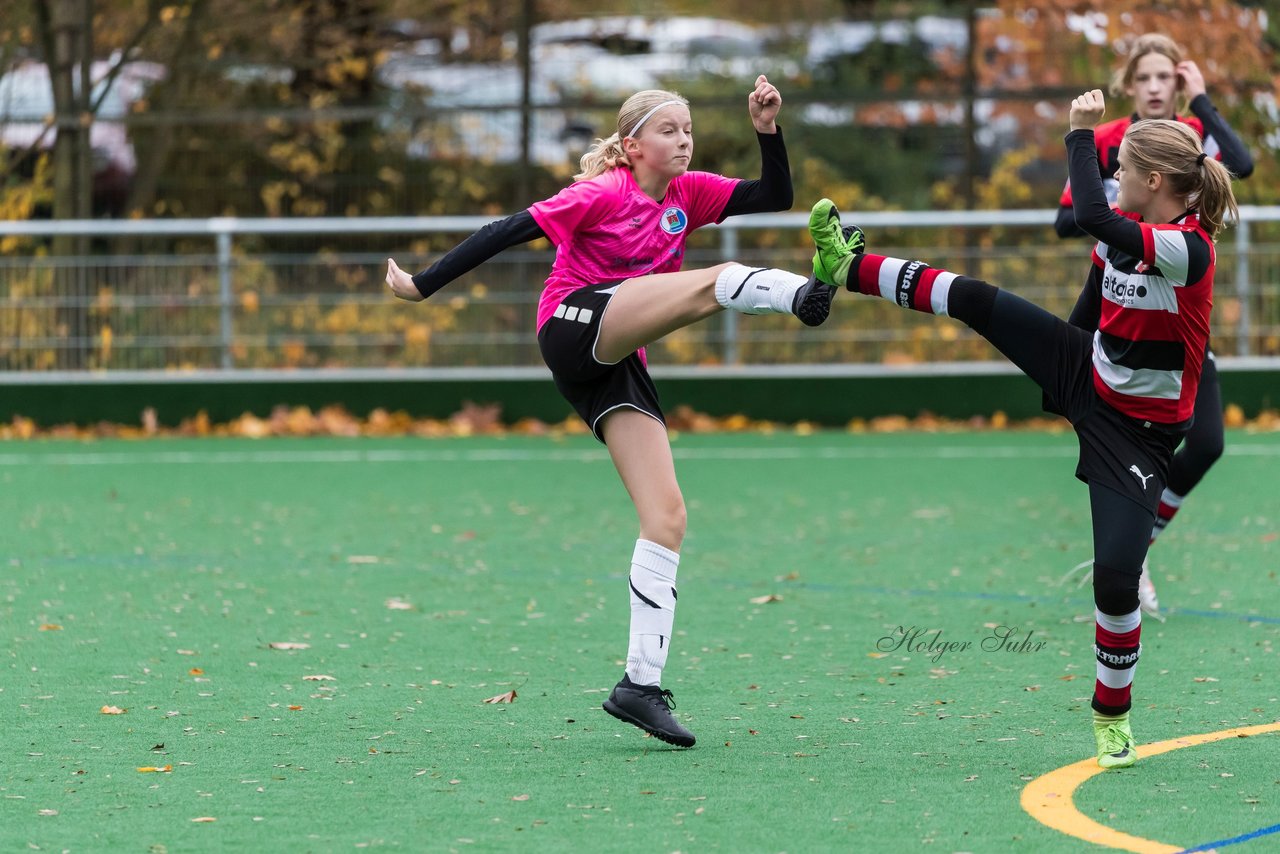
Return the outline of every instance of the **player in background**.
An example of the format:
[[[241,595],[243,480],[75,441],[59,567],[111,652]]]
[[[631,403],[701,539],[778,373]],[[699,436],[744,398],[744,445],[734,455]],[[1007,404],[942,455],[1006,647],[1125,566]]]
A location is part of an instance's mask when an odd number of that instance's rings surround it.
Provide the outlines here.
[[[1110,88],[1112,96],[1132,98],[1132,114],[1101,124],[1095,130],[1095,147],[1108,200],[1114,207],[1118,185],[1116,158],[1126,131],[1134,124],[1149,119],[1166,119],[1184,123],[1200,135],[1205,153],[1223,163],[1235,178],[1247,178],[1254,169],[1249,151],[1210,102],[1202,72],[1194,61],[1184,58],[1184,53],[1172,39],[1156,32],[1139,36],[1129,50],[1125,64],[1114,72]],[[1203,365],[1193,424],[1174,458],[1151,533],[1152,544],[1177,512],[1185,499],[1223,453],[1224,439],[1222,398],[1212,351]],[[1061,238],[1085,235],[1077,224],[1072,206],[1071,184],[1068,180],[1061,197],[1054,229]],[[1142,607],[1148,614],[1162,620],[1157,593],[1145,561],[1139,590]],[[1097,308],[1085,305],[1072,315],[1069,322],[1093,331],[1087,324],[1096,321]],[[1088,560],[1068,572],[1068,577],[1091,565]],[[1181,99],[1192,115],[1177,113]]]
[[[1071,420],[1081,448],[1076,476],[1088,484],[1093,528],[1096,680],[1092,704],[1098,764],[1107,769],[1136,762],[1130,719],[1132,678],[1141,652],[1140,571],[1174,451],[1191,422],[1208,335],[1216,259],[1213,239],[1236,208],[1228,170],[1203,152],[1199,135],[1181,122],[1148,120],[1131,127],[1117,154],[1118,205],[1141,221],[1114,212],[1106,198],[1095,152],[1093,129],[1104,112],[1103,92],[1093,89],[1072,101],[1067,141],[1075,220],[1097,241],[1083,299],[1100,307],[1092,333],[987,282],[928,267],[923,263],[863,253],[860,231],[842,227],[834,204],[824,198],[813,207],[809,227],[815,242],[814,271],[819,280],[892,301],[901,307],[958,318],[982,335],[1043,389],[1047,407]]]
[[[687,100],[672,92],[647,89],[628,98],[618,113],[616,134],[596,142],[583,157],[576,181],[556,195],[477,231],[429,268],[411,277],[389,259],[386,282],[397,297],[418,302],[506,248],[544,236],[556,246],[555,260],[537,308],[537,339],[557,387],[608,450],[639,517],[639,533],[629,565],[630,631],[625,673],[603,705],[608,713],[670,743],[689,748],[696,737],[672,715],[672,693],[660,686],[671,643],[681,545],[686,532],[686,507],[677,479],[662,409],[647,367],[644,347],[671,332],[728,309],[747,314],[792,313],[812,327],[827,319],[833,287],[786,271],[729,264],[680,272],[687,235],[698,228],[734,215],[787,210],[794,201],[783,135],[775,120],[783,99],[762,74],[747,99],[761,152],[761,177],[745,181],[690,169],[695,143]]]

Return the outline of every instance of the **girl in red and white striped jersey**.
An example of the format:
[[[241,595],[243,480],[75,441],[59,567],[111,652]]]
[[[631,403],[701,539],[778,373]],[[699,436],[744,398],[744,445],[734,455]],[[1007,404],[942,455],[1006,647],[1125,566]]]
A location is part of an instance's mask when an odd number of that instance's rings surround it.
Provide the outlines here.
[[[1182,122],[1200,134],[1205,153],[1223,163],[1237,180],[1251,176],[1254,166],[1248,148],[1215,109],[1207,93],[1206,83],[1197,63],[1187,58],[1177,43],[1161,33],[1146,33],[1135,38],[1122,65],[1113,75],[1111,94],[1133,98],[1132,114],[1097,125],[1094,134],[1096,152],[1109,201],[1115,206],[1117,157],[1125,132],[1147,119],[1166,119]],[[1222,455],[1224,443],[1222,398],[1212,352],[1205,353],[1192,425],[1171,464],[1167,485],[1161,497],[1151,538],[1153,543],[1182,505],[1184,499]],[[1055,229],[1061,238],[1086,235],[1076,223],[1069,180],[1061,196]],[[1154,581],[1145,563],[1139,592],[1144,612],[1161,618]],[[1069,321],[1091,332],[1097,328],[1100,304],[1095,301],[1077,306]],[[1178,101],[1184,99],[1191,115],[1178,114]]]
[[[989,283],[904,260],[859,252],[861,235],[841,226],[834,204],[824,199],[813,208],[809,227],[816,244],[815,278],[894,301],[901,307],[958,318],[989,340],[1043,389],[1048,408],[1069,418],[1081,444],[1076,476],[1089,485],[1093,527],[1096,683],[1092,704],[1098,763],[1107,768],[1131,765],[1136,759],[1129,719],[1133,673],[1140,654],[1139,572],[1173,452],[1190,424],[1208,333],[1215,263],[1213,238],[1236,208],[1228,169],[1205,155],[1197,133],[1180,123],[1160,120],[1145,121],[1128,132],[1118,152],[1119,206],[1126,214],[1111,210],[1094,153],[1093,128],[1103,114],[1103,92],[1095,89],[1072,101],[1067,142],[1076,222],[1099,241],[1085,291],[1100,307],[1092,333]]]

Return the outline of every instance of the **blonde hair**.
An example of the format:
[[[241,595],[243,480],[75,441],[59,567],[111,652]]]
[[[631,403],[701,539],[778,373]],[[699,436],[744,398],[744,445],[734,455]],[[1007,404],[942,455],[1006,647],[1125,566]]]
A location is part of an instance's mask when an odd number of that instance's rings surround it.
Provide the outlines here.
[[[1171,120],[1151,119],[1135,123],[1129,127],[1124,137],[1131,169],[1140,174],[1155,172],[1162,174],[1177,196],[1186,198],[1188,209],[1196,208],[1202,227],[1211,237],[1215,237],[1225,224],[1225,214],[1230,212],[1232,221],[1238,219],[1238,207],[1232,189],[1232,175],[1222,163],[1204,154],[1198,134],[1186,124]]]
[[[1150,54],[1157,54],[1167,57],[1175,66],[1184,59],[1182,50],[1174,40],[1162,33],[1148,33],[1140,36],[1135,40],[1127,55],[1126,63],[1113,73],[1109,92],[1116,97],[1128,94],[1128,90],[1132,86],[1138,63],[1144,57]]]
[[[675,102],[687,105],[688,101],[675,92],[660,90],[643,90],[632,95],[622,104],[617,117],[617,130],[608,138],[596,139],[580,160],[580,173],[574,176],[574,181],[588,180],[615,168],[632,166],[623,148],[622,141],[635,125],[647,116],[645,115],[664,102]]]

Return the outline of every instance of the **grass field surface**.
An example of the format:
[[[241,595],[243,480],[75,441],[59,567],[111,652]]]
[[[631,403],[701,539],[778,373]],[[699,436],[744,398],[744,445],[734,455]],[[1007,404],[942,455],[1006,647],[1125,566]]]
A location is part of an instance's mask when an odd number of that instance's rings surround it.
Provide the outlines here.
[[[0,716],[0,851],[424,850],[1077,852],[1105,848],[1050,827],[1019,805],[1027,783],[1092,755],[1092,592],[1060,578],[1091,553],[1086,488],[1074,480],[1075,440],[1069,433],[782,434],[679,435],[673,445],[689,511],[672,653],[663,679],[699,742],[691,751],[671,748],[607,716],[599,706],[621,674],[627,641],[627,570],[636,529],[632,508],[602,448],[588,437],[550,438],[31,442],[0,445]],[[1134,695],[1133,729],[1140,744],[1280,721],[1276,650],[1280,643],[1280,434],[1228,433],[1227,451],[1150,554],[1167,622],[1145,621]],[[1170,852],[1214,843],[1240,854],[1280,847],[1280,735],[1263,732],[1170,751],[1082,782],[1071,801],[1081,816]],[[513,703],[484,703],[513,690]]]

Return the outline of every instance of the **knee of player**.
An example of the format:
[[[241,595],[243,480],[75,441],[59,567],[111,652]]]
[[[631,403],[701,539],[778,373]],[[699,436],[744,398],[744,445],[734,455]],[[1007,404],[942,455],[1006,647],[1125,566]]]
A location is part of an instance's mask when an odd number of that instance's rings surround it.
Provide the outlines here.
[[[1141,569],[1140,565],[1122,568],[1113,567],[1101,562],[1095,561],[1093,579],[1095,605],[1102,613],[1115,616],[1127,614],[1137,609],[1139,604],[1138,586]]]
[[[666,498],[648,513],[647,526],[653,529],[655,534],[668,542],[678,544],[682,541],[687,529],[687,511],[682,495],[677,491]]]

